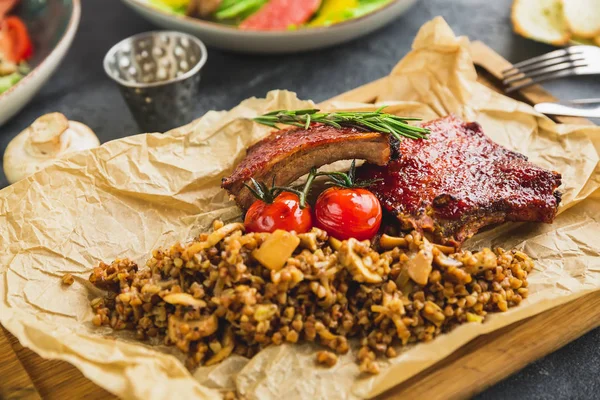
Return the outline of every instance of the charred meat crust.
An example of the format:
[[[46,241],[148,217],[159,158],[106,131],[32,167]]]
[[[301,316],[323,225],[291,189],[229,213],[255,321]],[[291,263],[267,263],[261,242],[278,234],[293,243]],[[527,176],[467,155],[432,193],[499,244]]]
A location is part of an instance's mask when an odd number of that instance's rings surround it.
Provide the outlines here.
[[[439,242],[458,245],[485,226],[506,221],[536,221],[549,223],[554,220],[560,200],[560,193],[555,190],[561,185],[561,176],[556,172],[549,171],[530,163],[524,155],[504,148],[485,136],[480,125],[476,123],[465,123],[452,115],[424,124],[432,132],[427,140],[403,140],[397,149],[399,157],[384,167],[366,164],[357,171],[360,179],[382,179],[370,188],[377,196],[385,209],[398,217],[402,227],[432,232]]]
[[[351,159],[362,159],[376,165],[385,165],[390,159],[390,149],[388,135],[372,132],[365,132],[352,128],[337,129],[326,125],[312,125],[309,129],[295,128],[277,131],[249,148],[246,156],[237,166],[230,176],[222,180],[222,187],[235,196],[237,204],[246,210],[255,199],[244,185],[251,177],[269,184],[274,176],[276,185],[286,185],[291,183],[309,172],[312,167],[320,167],[340,160]]]

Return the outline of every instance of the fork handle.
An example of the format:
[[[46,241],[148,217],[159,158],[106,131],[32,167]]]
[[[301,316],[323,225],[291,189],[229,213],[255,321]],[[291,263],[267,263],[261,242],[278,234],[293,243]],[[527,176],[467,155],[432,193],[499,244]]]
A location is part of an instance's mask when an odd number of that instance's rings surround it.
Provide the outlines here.
[[[600,118],[600,107],[590,108],[577,108],[555,103],[540,103],[533,106],[538,112],[549,115],[572,116],[578,117],[593,118]]]

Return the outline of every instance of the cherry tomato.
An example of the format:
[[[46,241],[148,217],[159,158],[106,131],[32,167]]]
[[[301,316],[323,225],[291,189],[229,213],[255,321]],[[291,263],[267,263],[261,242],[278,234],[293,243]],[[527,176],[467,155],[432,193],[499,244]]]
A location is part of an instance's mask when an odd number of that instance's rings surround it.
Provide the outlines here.
[[[312,227],[312,215],[310,206],[301,209],[298,195],[288,192],[284,192],[275,197],[272,203],[267,203],[261,200],[257,200],[251,205],[246,214],[244,224],[248,232],[272,232],[278,229],[300,233],[308,232]]]
[[[8,16],[2,23],[1,29],[3,38],[3,41],[10,41],[10,52],[7,52],[6,57],[13,62],[18,62],[26,60],[32,55],[33,49],[31,41],[26,27],[22,20],[14,16]],[[6,53],[8,46],[3,46]]]
[[[316,226],[326,231],[329,235],[341,240],[352,238],[359,240],[371,239],[377,232],[381,224],[382,210],[379,201],[373,193],[365,189],[359,188],[350,188],[332,187],[321,193],[316,202],[314,208]]]

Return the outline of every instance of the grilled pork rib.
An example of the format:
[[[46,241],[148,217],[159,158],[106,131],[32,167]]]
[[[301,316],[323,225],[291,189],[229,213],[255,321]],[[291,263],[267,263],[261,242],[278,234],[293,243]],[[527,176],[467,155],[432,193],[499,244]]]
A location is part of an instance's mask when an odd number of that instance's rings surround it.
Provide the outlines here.
[[[560,200],[560,193],[555,190],[561,185],[561,175],[530,163],[524,155],[509,150],[495,143],[484,134],[480,125],[476,123],[467,123],[451,116],[423,124],[432,131],[427,140],[403,140],[398,147],[399,158],[383,167],[366,163],[356,172],[360,179],[382,179],[368,188],[376,194],[385,209],[397,216],[403,228],[432,232],[438,241],[458,246],[485,226],[506,221],[537,221],[549,223],[554,220]]]
[[[249,148],[246,156],[236,168],[231,175],[223,180],[222,187],[235,196],[237,204],[246,209],[256,200],[244,185],[251,177],[269,184],[274,175],[276,185],[286,185],[308,173],[312,167],[320,167],[340,160],[361,159],[366,160],[373,164],[384,165],[390,160],[390,149],[388,135],[371,132],[365,132],[352,128],[337,129],[326,125],[316,124],[307,129],[295,128],[277,131]]]

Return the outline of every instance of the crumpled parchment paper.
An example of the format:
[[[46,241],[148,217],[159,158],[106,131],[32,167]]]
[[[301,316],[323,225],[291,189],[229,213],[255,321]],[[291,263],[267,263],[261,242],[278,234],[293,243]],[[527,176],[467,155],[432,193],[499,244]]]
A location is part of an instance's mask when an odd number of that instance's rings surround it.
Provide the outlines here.
[[[384,80],[375,105],[334,101],[328,104],[328,109],[372,109],[388,104],[388,112],[431,119],[451,113],[480,122],[492,140],[529,156],[534,163],[563,173],[563,201],[555,224],[509,224],[481,233],[468,242],[467,247],[498,246],[523,249],[535,259],[536,269],[530,276],[530,296],[521,306],[489,316],[483,324],[465,324],[429,343],[406,347],[397,358],[382,360],[382,373],[373,377],[360,377],[354,354],[344,355],[333,369],[318,368],[314,362],[315,345],[271,346],[250,360],[235,356],[217,366],[200,368],[192,375],[186,370],[173,349],[136,342],[131,333],[94,328],[90,322],[92,315],[88,300],[99,294],[86,281],[96,263],[126,256],[142,262],[155,247],[191,238],[218,217],[228,220],[239,217],[240,212],[219,187],[220,181],[244,155],[246,147],[268,134],[269,129],[244,119],[275,109],[295,109],[313,107],[313,102],[299,100],[292,92],[271,91],[265,99],[250,98],[228,112],[209,112],[197,121],[164,134],[144,134],[113,141],[95,149],[76,154],[0,191],[0,322],[25,345],[44,357],[69,361],[97,384],[124,398],[149,400],[171,398],[216,398],[223,389],[236,389],[251,399],[343,399],[372,397],[439,361],[475,337],[533,315],[600,288],[600,127],[557,125],[528,106],[491,91],[475,81],[476,73],[469,55],[467,38],[456,38],[443,19],[438,18],[422,26],[411,51]],[[61,286],[60,277],[69,272],[77,278],[72,287]]]

